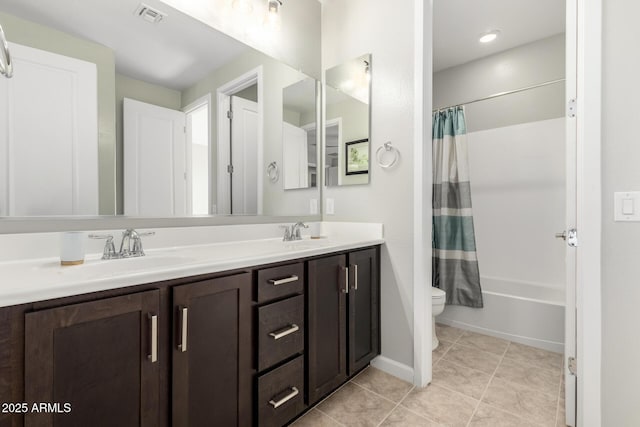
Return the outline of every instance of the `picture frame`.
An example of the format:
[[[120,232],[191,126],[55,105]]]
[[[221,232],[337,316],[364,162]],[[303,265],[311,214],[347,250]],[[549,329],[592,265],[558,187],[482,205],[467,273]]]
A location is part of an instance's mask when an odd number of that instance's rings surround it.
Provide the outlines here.
[[[346,175],[368,174],[369,170],[369,138],[345,142],[345,171]]]

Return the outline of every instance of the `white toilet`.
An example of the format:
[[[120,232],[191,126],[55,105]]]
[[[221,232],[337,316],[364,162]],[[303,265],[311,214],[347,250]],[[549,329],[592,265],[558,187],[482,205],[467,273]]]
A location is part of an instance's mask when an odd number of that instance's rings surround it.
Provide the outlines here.
[[[446,295],[445,291],[438,288],[431,286],[432,302],[432,351],[436,349],[439,345],[439,341],[436,335],[435,321],[435,317],[443,312],[445,305]]]

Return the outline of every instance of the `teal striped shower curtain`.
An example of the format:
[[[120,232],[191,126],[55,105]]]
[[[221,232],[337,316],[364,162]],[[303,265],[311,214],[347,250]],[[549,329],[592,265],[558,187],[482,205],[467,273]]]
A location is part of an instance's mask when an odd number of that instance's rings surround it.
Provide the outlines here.
[[[435,112],[433,116],[433,243],[433,286],[446,291],[446,304],[461,305],[479,308],[483,307],[473,221],[471,199],[465,119],[463,107],[456,107],[447,110]]]

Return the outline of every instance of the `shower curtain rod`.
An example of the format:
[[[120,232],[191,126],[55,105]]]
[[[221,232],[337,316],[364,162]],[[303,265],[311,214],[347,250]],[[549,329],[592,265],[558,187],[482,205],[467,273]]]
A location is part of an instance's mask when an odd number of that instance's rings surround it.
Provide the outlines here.
[[[550,85],[563,82],[567,79],[562,78],[522,88],[498,93],[490,95],[489,96],[462,103],[440,108],[434,109],[431,112],[435,112],[461,106],[492,99],[529,90]]]

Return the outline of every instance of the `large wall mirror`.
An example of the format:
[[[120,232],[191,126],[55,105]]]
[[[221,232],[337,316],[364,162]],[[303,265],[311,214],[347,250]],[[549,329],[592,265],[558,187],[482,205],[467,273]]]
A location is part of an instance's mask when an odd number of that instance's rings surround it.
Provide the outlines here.
[[[372,72],[371,55],[367,54],[326,70],[325,159],[325,185],[334,186],[365,184],[369,183],[369,173],[371,164],[370,155],[370,120],[371,78]]]
[[[38,0],[1,0],[0,20],[10,44],[14,62],[14,78],[0,80],[0,130],[0,166],[6,173],[0,174],[0,216],[117,215],[153,217],[180,217],[218,215],[300,216],[314,214],[309,206],[317,206],[319,195],[315,170],[319,154],[317,141],[317,82],[293,68],[255,50],[158,1],[125,0],[57,0],[51,3]],[[289,141],[288,126],[305,133],[298,147]]]

